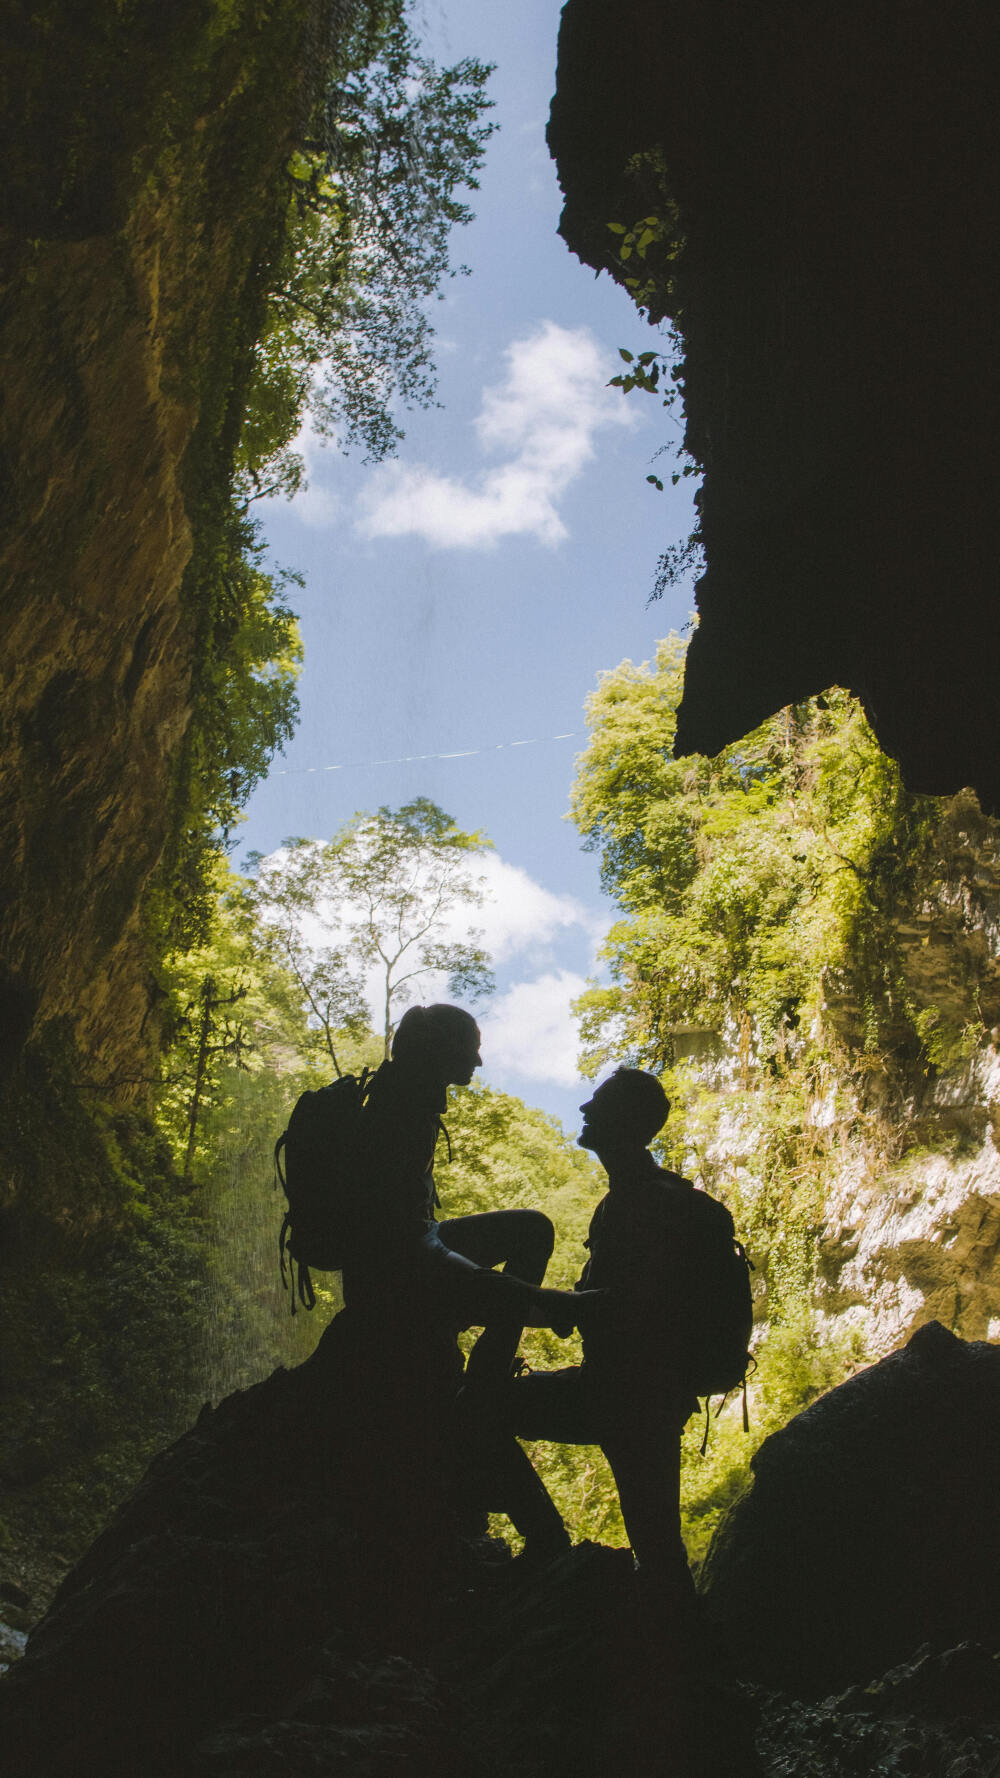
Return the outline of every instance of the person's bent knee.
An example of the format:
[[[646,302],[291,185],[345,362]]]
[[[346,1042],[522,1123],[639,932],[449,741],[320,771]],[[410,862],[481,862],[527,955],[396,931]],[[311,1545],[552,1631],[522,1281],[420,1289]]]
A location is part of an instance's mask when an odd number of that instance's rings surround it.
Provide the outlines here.
[[[545,1213],[537,1210],[524,1209],[516,1212],[519,1219],[519,1238],[533,1255],[537,1255],[542,1266],[543,1273],[553,1250],[555,1239],[555,1229],[552,1221]]]

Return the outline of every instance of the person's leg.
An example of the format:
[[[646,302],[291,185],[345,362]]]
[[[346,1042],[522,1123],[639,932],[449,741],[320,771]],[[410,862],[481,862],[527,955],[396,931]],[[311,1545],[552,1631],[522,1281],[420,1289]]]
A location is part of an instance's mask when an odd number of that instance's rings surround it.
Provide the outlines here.
[[[478,1402],[461,1396],[456,1409],[458,1438],[465,1455],[465,1465],[472,1502],[476,1508],[505,1514],[525,1541],[525,1554],[533,1558],[544,1558],[570,1548],[570,1539],[559,1512],[529,1457],[513,1435],[481,1412]]]
[[[530,1284],[538,1286],[542,1283],[554,1242],[554,1229],[551,1220],[542,1212],[525,1209],[508,1209],[443,1220],[437,1225],[438,1235],[445,1246],[469,1259],[479,1266],[490,1268],[503,1265],[505,1271]]]
[[[600,1444],[600,1425],[589,1396],[584,1370],[576,1365],[555,1371],[525,1373],[511,1379],[502,1392],[499,1407],[504,1423],[520,1438],[566,1444]]]
[[[679,1606],[694,1601],[694,1588],[680,1526],[680,1423],[641,1396],[626,1401],[627,1415],[622,1415],[620,1402],[612,1427],[606,1429],[601,1443],[615,1478],[625,1526],[643,1581],[675,1599]]]
[[[571,1329],[579,1304],[572,1301],[572,1294],[540,1290],[554,1241],[554,1228],[549,1218],[539,1211],[520,1209],[485,1213],[447,1220],[437,1225],[438,1239],[451,1253],[482,1269],[476,1292],[485,1328],[469,1355],[465,1378],[470,1387],[492,1392],[500,1388],[509,1375],[524,1325],[555,1325],[558,1331]],[[502,1273],[491,1269],[503,1264]]]
[[[503,1274],[540,1287],[554,1242],[554,1228],[549,1218],[540,1212],[528,1210],[505,1210],[451,1219],[439,1225],[439,1237],[447,1247],[489,1270],[503,1263]],[[473,1388],[497,1388],[510,1372],[525,1323],[522,1304],[500,1302],[469,1355],[466,1380]]]
[[[544,1484],[514,1435],[556,1442],[596,1442],[595,1428],[589,1422],[579,1367],[554,1372],[526,1374],[512,1379],[493,1396],[484,1398],[480,1392],[462,1397],[459,1420],[471,1454],[476,1503],[506,1514],[525,1540],[525,1554],[533,1558],[555,1554],[569,1546],[570,1539]]]

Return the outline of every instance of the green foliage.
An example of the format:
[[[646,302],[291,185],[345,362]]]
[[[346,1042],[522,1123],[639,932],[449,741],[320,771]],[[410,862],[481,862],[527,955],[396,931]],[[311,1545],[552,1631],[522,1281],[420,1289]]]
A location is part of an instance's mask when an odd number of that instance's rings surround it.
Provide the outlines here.
[[[645,192],[650,211],[629,225],[616,220],[606,225],[616,244],[608,265],[617,281],[628,290],[639,311],[656,323],[669,314],[678,322],[679,314],[674,274],[685,245],[681,231],[679,209],[670,195],[667,170],[661,151],[653,150],[634,155],[624,170],[633,189]]]
[[[443,70],[421,55],[401,0],[371,0],[356,11],[352,27],[341,37],[312,121],[288,168],[289,194],[284,243],[270,290],[264,331],[258,345],[240,447],[239,471],[248,496],[277,491],[292,492],[301,485],[302,463],[291,447],[307,408],[315,429],[350,446],[360,444],[372,461],[391,453],[402,436],[391,403],[426,406],[433,400],[435,381],[428,300],[454,272],[450,264],[450,231],[472,217],[459,192],[476,189],[486,141],[495,126],[481,122],[490,68],[471,57]]]
[[[342,1305],[338,1274],[316,1278],[317,1309],[311,1314],[291,1314],[291,1298],[280,1282],[276,1239],[286,1203],[274,1175],[273,1148],[299,1092],[322,1083],[320,1074],[307,1066],[290,1066],[288,1054],[284,1070],[258,1065],[253,1071],[224,1066],[202,1124],[199,1201],[208,1237],[204,1315],[199,1351],[199,1375],[203,1396],[214,1401],[265,1378],[278,1366],[299,1363],[312,1352],[330,1318]]]
[[[913,1043],[894,931],[896,918],[915,888],[936,805],[906,795],[893,763],[880,752],[855,700],[838,690],[784,711],[714,759],[673,760],[671,749],[683,670],[683,645],[673,636],[659,646],[655,668],[627,663],[603,677],[587,708],[593,736],[582,760],[570,810],[590,849],[601,849],[603,882],[626,916],[610,933],[604,951],[614,986],[586,994],[580,1004],[589,1071],[628,1055],[662,1071],[677,1059],[676,1037],[684,1026],[703,1027],[737,1047],[743,1076],[750,1065],[784,1068],[792,1045],[799,1055],[835,976],[862,997],[868,1045]]]
[[[210,1107],[227,1099],[222,1083],[244,1071],[255,1079],[269,1071],[314,1067],[318,1057],[294,981],[283,971],[255,926],[243,885],[218,853],[212,853],[210,889],[211,928],[199,945],[167,953],[160,971],[162,1068],[155,1100],[157,1121],[170,1145],[176,1165],[190,1178],[202,1179],[213,1150],[202,1119]]]
[[[251,858],[257,876],[246,892],[263,940],[297,981],[314,1025],[323,1031],[334,1071],[340,1071],[333,1037],[338,1028],[356,1034],[366,1029],[365,979],[372,976],[379,984],[384,1052],[387,1056],[398,1013],[413,998],[415,983],[428,974],[444,973],[451,997],[475,1001],[492,990],[493,978],[480,931],[468,927],[459,940],[448,936],[448,920],[457,910],[481,906],[485,895],[482,881],[469,867],[491,844],[481,832],[465,833],[430,799],[419,798],[395,811],[384,806],[374,813],[360,812],[326,843],[303,839],[290,840],[270,859]]]
[[[172,829],[165,854],[144,902],[144,926],[153,967],[167,953],[195,947],[208,940],[215,908],[218,859],[249,795],[265,775],[272,757],[292,735],[298,714],[296,683],[303,655],[297,623],[284,594],[294,575],[263,571],[263,546],[250,520],[229,512],[211,550],[205,545],[198,556],[191,597],[196,609],[197,644],[192,682],[193,709],[174,773]]]
[[[0,1478],[7,1520],[18,1540],[75,1555],[80,1553],[156,1451],[180,1432],[200,1403],[199,1378],[207,1258],[204,1226],[198,1207],[181,1191],[166,1142],[141,1113],[111,1109],[96,1099],[67,1040],[49,1028],[45,1054],[28,1053],[7,1091],[0,1128],[5,1170],[23,1195],[4,1212],[0,1262],[0,1341],[4,1354],[4,1386],[0,1403]]]
[[[981,1046],[986,1036],[986,1029],[982,1019],[972,1019],[960,1024],[948,1020],[937,1008],[927,1007],[916,1013],[914,1022],[927,1058],[936,1069],[943,1072],[960,1065],[970,1059]]]
[[[837,688],[779,714],[713,760],[672,758],[675,716],[682,686],[683,646],[673,636],[659,646],[654,666],[625,663],[602,678],[589,703],[590,743],[580,762],[571,811],[588,847],[601,853],[602,882],[621,910],[602,951],[610,980],[590,987],[577,1004],[587,1072],[621,1062],[652,1069],[663,1081],[674,1108],[658,1148],[665,1161],[726,1201],[754,1261],[759,1370],[750,1390],[754,1435],[749,1448],[728,1409],[702,1461],[693,1432],[686,1435],[685,1507],[693,1552],[699,1554],[722,1507],[740,1486],[750,1448],[860,1359],[861,1347],[831,1334],[814,1310],[818,1240],[848,1127],[886,1159],[892,1139],[879,1126],[887,1093],[899,1105],[929,1069],[961,1066],[982,1042],[991,1016],[989,967],[976,918],[977,847],[995,844],[972,798],[944,802],[908,795],[893,763],[880,752],[856,702]],[[921,937],[937,921],[952,947],[936,976]],[[862,1110],[877,1074],[883,1109]]]

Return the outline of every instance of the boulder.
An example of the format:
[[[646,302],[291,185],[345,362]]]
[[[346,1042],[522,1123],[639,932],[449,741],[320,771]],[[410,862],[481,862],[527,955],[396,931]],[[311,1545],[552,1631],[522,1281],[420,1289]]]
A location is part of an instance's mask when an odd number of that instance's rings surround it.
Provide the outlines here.
[[[0,1683],[0,1733],[6,1778],[300,1778],[350,1771],[352,1778],[604,1778],[612,1770],[659,1778],[667,1749],[674,1778],[753,1778],[752,1719],[732,1688],[721,1687],[712,1658],[637,1584],[629,1551],[584,1545],[546,1560],[519,1558],[482,1536],[468,1505],[469,1469],[454,1414],[457,1348],[382,1324],[378,1340],[344,1312],[333,1321],[311,1360],[203,1412],[197,1424],[155,1462],[140,1488],[65,1582],[18,1663]]]
[[[932,1321],[919,1329],[905,1347],[821,1398],[765,1442],[752,1461],[753,1483],[719,1526],[703,1570],[702,1587],[711,1615],[726,1630],[742,1672],[765,1685],[816,1698],[873,1680],[926,1645],[941,1651],[969,1639],[1000,1648],[1000,1594],[995,1583],[1000,1555],[1000,1350],[985,1342],[966,1343]]]

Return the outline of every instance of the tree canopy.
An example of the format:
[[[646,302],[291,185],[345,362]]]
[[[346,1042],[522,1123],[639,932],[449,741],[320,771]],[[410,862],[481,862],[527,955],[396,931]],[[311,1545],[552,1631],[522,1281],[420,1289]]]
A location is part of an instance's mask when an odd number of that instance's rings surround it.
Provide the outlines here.
[[[451,231],[472,219],[463,194],[475,190],[491,123],[484,120],[489,66],[471,57],[441,69],[420,52],[408,0],[358,0],[338,12],[337,33],[311,69],[314,97],[287,169],[285,211],[262,302],[258,340],[243,387],[236,392],[230,480],[224,511],[216,512],[202,489],[199,544],[186,587],[196,619],[191,718],[175,771],[173,833],[145,909],[146,934],[155,966],[165,953],[206,940],[213,916],[214,853],[225,845],[251,791],[294,730],[298,710],[295,683],[302,659],[301,641],[287,595],[297,576],[265,566],[261,534],[249,511],[254,501],[268,494],[292,494],[303,485],[303,461],[295,442],[304,424],[375,461],[393,451],[401,436],[399,408],[428,405],[434,398],[432,298],[462,268],[451,265]]]
[[[421,978],[443,974],[450,996],[475,1001],[492,990],[493,978],[480,931],[464,926],[457,937],[449,924],[456,910],[481,907],[486,892],[473,864],[491,844],[481,832],[465,833],[431,800],[419,797],[395,811],[383,806],[375,814],[359,813],[326,843],[295,838],[267,860],[253,854],[254,879],[245,892],[258,922],[258,932],[298,982],[312,1019],[324,1033],[331,1061],[340,1071],[333,1040],[338,1029],[361,1030],[369,1023],[365,989],[370,985],[379,996],[381,1038],[387,1056],[399,1012],[409,1003]]]
[[[239,473],[247,498],[301,487],[303,464],[292,444],[306,413],[315,430],[347,447],[360,446],[372,461],[391,453],[402,436],[392,405],[427,406],[434,397],[433,328],[428,304],[446,280],[466,268],[451,266],[451,231],[472,219],[461,192],[475,190],[491,123],[483,120],[490,66],[470,57],[442,70],[422,54],[409,21],[407,0],[365,0],[339,43],[320,98],[288,170],[289,193],[284,239],[268,299],[265,326],[257,348],[240,442]]]
[[[588,848],[601,851],[602,882],[625,916],[609,932],[604,951],[614,985],[589,991],[579,1002],[589,1070],[622,1055],[661,1070],[674,1064],[683,1027],[698,1026],[735,1041],[746,1063],[783,1056],[792,1031],[806,1031],[821,1012],[834,978],[853,977],[873,1044],[906,1018],[893,937],[893,916],[926,853],[935,804],[906,795],[893,762],[879,750],[857,702],[839,689],[785,710],[711,761],[698,756],[674,760],[671,750],[682,683],[684,647],[673,635],[659,646],[654,666],[625,664],[603,676],[587,707],[591,736],[572,794],[572,814]]]
[[[992,1024],[999,991],[982,932],[991,919],[989,876],[980,860],[993,857],[997,836],[969,792],[947,801],[907,794],[895,763],[881,752],[857,702],[840,688],[787,708],[714,758],[672,756],[685,646],[673,635],[659,645],[654,663],[626,663],[602,675],[587,709],[590,734],[572,794],[572,814],[587,847],[600,853],[602,881],[619,909],[602,950],[609,980],[593,983],[576,1004],[588,1072],[622,1061],[653,1070],[665,1085],[673,1110],[657,1146],[665,1161],[728,1203],[753,1262],[758,1371],[751,1386],[751,1448],[866,1355],[860,1328],[833,1330],[823,1311],[820,1247],[827,1205],[846,1166],[875,1173],[888,1193],[914,1134],[913,1099],[928,1074],[965,1065]],[[698,1556],[724,1506],[741,1487],[748,1453],[735,1419],[724,1415],[703,1462],[692,1430],[685,1435],[684,1495],[690,1548]]]

